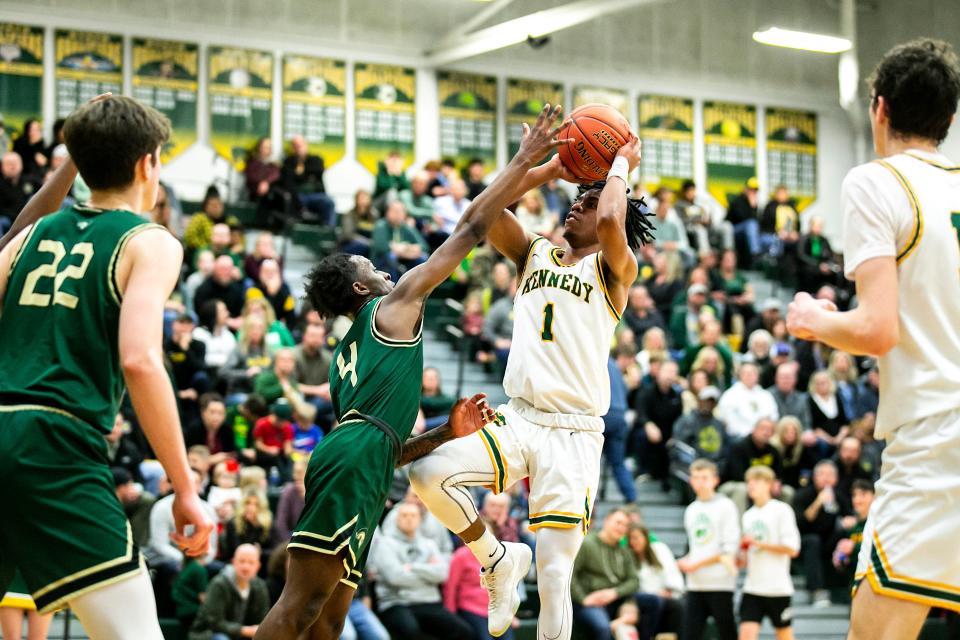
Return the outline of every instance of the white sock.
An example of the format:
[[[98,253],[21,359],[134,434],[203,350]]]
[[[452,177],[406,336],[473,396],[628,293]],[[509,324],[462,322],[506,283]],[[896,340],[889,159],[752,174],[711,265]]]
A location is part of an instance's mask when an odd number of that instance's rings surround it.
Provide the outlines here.
[[[481,564],[484,569],[490,569],[502,558],[505,553],[505,548],[489,530],[485,528],[484,532],[480,538],[472,542],[466,543],[466,545],[471,551]]]

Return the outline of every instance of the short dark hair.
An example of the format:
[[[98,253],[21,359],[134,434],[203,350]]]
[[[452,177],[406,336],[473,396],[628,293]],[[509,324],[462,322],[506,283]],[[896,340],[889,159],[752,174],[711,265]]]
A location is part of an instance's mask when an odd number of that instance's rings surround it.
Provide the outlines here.
[[[206,410],[209,405],[213,403],[220,403],[225,405],[225,401],[221,395],[215,392],[208,392],[200,396],[199,401],[199,406],[201,411]]]
[[[851,493],[854,491],[861,491],[868,492],[874,495],[875,489],[873,482],[869,480],[863,479],[857,479],[852,482],[851,488]]]
[[[696,186],[695,182],[688,179],[683,181],[681,185],[681,190],[680,188],[681,193],[685,192],[691,188],[695,188]]]
[[[330,318],[340,315],[344,315],[352,311],[356,302],[356,297],[353,291],[353,284],[357,278],[357,267],[350,254],[335,253],[323,258],[305,277],[305,293],[312,305],[322,318]]]
[[[122,189],[134,182],[136,164],[146,155],[152,155],[154,164],[160,160],[156,155],[158,147],[164,144],[170,137],[170,122],[168,118],[156,110],[128,97],[116,96],[83,105],[67,118],[63,130],[64,139],[70,155],[87,185],[94,190]]]
[[[882,58],[868,80],[872,92],[871,105],[876,108],[878,98],[882,96],[886,103],[892,129],[901,135],[918,137],[934,140],[938,145],[946,138],[960,95],[960,63],[951,45],[941,40],[919,39],[894,47]]]

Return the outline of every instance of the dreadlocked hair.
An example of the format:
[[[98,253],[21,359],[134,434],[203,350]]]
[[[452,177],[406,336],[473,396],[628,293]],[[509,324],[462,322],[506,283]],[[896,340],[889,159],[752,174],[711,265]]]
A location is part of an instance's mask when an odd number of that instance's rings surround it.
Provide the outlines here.
[[[322,318],[330,318],[340,315],[344,315],[352,311],[356,301],[353,287],[357,274],[356,265],[349,254],[335,253],[322,259],[305,277],[305,295]]]
[[[639,249],[641,245],[652,243],[655,239],[653,233],[655,227],[649,219],[654,216],[643,198],[633,198],[627,197],[627,212],[625,222],[625,230],[629,247],[633,250]],[[588,184],[582,184],[578,186],[578,199],[582,198],[587,192],[594,190],[602,191],[607,184],[607,180],[601,180]],[[627,187],[626,191],[628,195],[631,190]]]

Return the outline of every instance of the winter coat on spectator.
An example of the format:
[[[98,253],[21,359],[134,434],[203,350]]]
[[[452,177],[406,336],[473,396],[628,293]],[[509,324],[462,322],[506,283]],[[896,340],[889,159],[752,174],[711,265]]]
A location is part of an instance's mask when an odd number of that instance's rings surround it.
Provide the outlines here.
[[[773,397],[776,403],[780,417],[789,416],[794,416],[799,420],[804,430],[811,430],[811,419],[809,401],[807,394],[805,392],[795,391],[788,395],[779,390],[776,386],[772,386],[768,390]]]

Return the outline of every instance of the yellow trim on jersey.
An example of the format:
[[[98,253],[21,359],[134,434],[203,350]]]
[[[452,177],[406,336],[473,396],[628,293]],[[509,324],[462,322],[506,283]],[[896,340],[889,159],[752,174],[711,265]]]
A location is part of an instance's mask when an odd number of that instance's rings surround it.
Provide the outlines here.
[[[0,406],[0,413],[8,413],[22,411],[42,411],[57,414],[77,421],[85,425],[90,424],[75,415],[62,409],[43,405],[29,404],[20,404],[18,405],[6,405]]]
[[[531,531],[536,531],[542,528],[573,529],[581,525],[579,522],[575,523],[563,523],[548,521],[530,525],[527,527]]]
[[[107,276],[108,281],[107,286],[115,303],[119,306],[122,301],[122,295],[116,287],[115,276],[117,266],[126,247],[130,239],[141,232],[152,229],[162,229],[166,230],[166,228],[153,222],[133,227],[123,234],[116,245],[108,263]]]
[[[133,541],[131,529],[129,521],[127,523],[127,544],[124,556],[107,561],[80,571],[60,579],[40,589],[33,593],[34,598],[38,598],[50,591],[62,585],[96,572],[131,560],[133,556]]]
[[[292,532],[291,536],[300,536],[300,535],[324,541],[332,541],[347,529],[353,525],[358,521],[359,513],[337,530],[329,537],[307,531],[296,531]]]
[[[7,592],[0,602],[0,607],[7,607],[28,610],[35,610],[36,608],[34,601],[29,594],[23,594],[19,593]]]
[[[541,241],[545,241],[544,236],[536,236],[530,243],[522,265],[518,265],[518,274],[522,282],[526,269],[529,264],[534,252],[536,244]]]
[[[890,171],[898,181],[906,192],[912,208],[914,212],[914,224],[910,235],[910,239],[906,246],[898,250],[896,260],[898,265],[912,254],[918,245],[923,236],[924,226],[922,211],[917,197],[911,185],[902,174],[891,164],[883,160],[877,160],[876,162]]]
[[[559,255],[560,249],[559,247],[555,247],[549,251],[549,256],[552,262],[557,266],[563,268],[568,268],[576,266],[580,261],[570,264],[566,264],[561,262],[561,255]]]
[[[24,238],[13,259],[10,266],[10,272],[11,274],[19,259],[23,254],[33,235],[36,231],[39,225],[39,221],[34,223]]]
[[[598,252],[595,256],[595,266],[599,285],[604,297],[608,310],[616,321],[619,323],[621,319],[621,312],[618,312],[608,291],[603,270],[602,261],[602,252]]]
[[[952,601],[937,598],[919,595],[885,587],[881,584],[872,566],[871,565],[866,576],[874,592],[880,595],[902,600],[910,601],[927,606],[952,610],[960,612],[960,603],[950,602]]]
[[[582,513],[578,513],[558,511],[544,511],[546,512],[530,513],[528,518],[535,518],[547,516],[551,515],[564,516],[571,517],[580,518],[584,515]]]
[[[485,427],[477,432],[489,455],[494,473],[494,480],[492,491],[496,495],[503,492],[507,486],[508,466],[498,439],[489,427]]]
[[[887,556],[884,551],[877,532],[874,532],[873,540],[881,560],[884,570],[889,578],[901,582],[927,588],[935,589],[960,596],[960,586],[951,585],[934,581],[928,581],[909,577],[898,574],[894,572]]]
[[[945,165],[935,161],[907,151],[905,154],[906,155],[936,168],[950,172],[960,171],[960,165]]]
[[[416,346],[421,342],[424,321],[422,315],[418,322],[419,324],[417,332],[412,339],[396,339],[385,336],[376,328],[376,315],[380,304],[382,297],[376,300],[370,321],[372,336],[379,342],[389,347],[403,347],[407,348]]]

